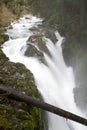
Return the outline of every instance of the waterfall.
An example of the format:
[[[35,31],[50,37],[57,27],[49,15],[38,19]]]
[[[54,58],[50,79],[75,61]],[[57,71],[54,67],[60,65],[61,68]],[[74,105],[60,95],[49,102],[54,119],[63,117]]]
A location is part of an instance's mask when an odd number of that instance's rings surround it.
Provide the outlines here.
[[[2,49],[3,51],[9,59],[11,61],[16,63],[18,62],[23,64],[33,73],[37,87],[43,98],[45,102],[46,102],[53,105],[73,113],[77,114],[81,116],[84,116],[75,103],[74,100],[73,88],[75,87],[75,83],[74,78],[73,71],[71,67],[67,67],[65,63],[63,58],[61,45],[64,39],[64,38],[60,36],[60,35],[56,30],[55,34],[57,38],[57,42],[54,44],[50,39],[43,36],[43,40],[46,44],[46,46],[50,54],[49,56],[46,52],[44,52],[42,51],[44,58],[45,64],[40,61],[39,60],[37,57],[28,57],[24,55],[24,53],[27,47],[27,39],[33,34],[32,31],[28,30],[32,27],[38,27],[38,25],[40,25],[42,21],[42,19],[35,17],[31,15],[26,15],[18,20],[12,23],[11,22],[12,29],[8,29],[6,33],[9,35],[9,41],[5,42]],[[69,120],[59,116],[53,114],[49,112],[47,112],[48,120],[48,129],[46,130],[86,130],[87,128],[84,126],[80,124]]]

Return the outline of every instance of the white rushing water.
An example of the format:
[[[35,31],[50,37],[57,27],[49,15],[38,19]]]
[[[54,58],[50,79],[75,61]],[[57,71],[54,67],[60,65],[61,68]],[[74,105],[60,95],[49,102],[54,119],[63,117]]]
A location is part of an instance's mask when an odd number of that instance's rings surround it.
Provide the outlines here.
[[[74,101],[73,89],[75,86],[74,78],[72,68],[66,66],[63,58],[61,45],[64,38],[60,36],[61,35],[57,32],[55,32],[55,34],[58,40],[55,44],[49,39],[45,37],[43,37],[43,39],[46,43],[46,45],[49,51],[51,56],[49,56],[44,52],[43,51],[44,57],[44,59],[47,64],[47,66],[40,61],[35,57],[27,57],[23,55],[25,50],[26,50],[27,39],[32,35],[32,31],[29,30],[29,28],[36,26],[37,26],[42,23],[41,22],[42,20],[36,17],[30,15],[26,15],[19,20],[12,23],[11,22],[12,28],[13,29],[8,29],[7,32],[10,38],[9,41],[5,42],[2,49],[3,51],[9,59],[11,61],[17,63],[17,62],[22,63],[33,73],[37,87],[39,91],[43,97],[44,101],[58,107],[77,114],[83,116],[83,115],[79,109],[77,107]],[[76,123],[72,121],[67,120],[59,116],[49,113],[48,114],[48,130],[87,130],[87,127],[84,126],[78,123]]]

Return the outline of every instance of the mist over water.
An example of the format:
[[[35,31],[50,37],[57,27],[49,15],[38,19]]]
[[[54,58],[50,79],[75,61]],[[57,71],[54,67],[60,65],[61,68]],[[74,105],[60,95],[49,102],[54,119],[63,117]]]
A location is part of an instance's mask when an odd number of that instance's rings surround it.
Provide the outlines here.
[[[60,36],[60,35],[56,30],[55,34],[57,38],[58,41],[55,44],[49,39],[44,36],[43,39],[43,41],[45,41],[47,49],[48,48],[50,55],[49,55],[44,52],[43,53],[45,64],[44,64],[35,57],[28,57],[24,56],[24,53],[27,48],[27,39],[34,33],[28,29],[30,29],[32,27],[38,26],[41,22],[42,20],[36,17],[29,15],[27,15],[25,16],[19,20],[12,23],[11,24],[13,28],[7,30],[7,34],[8,34],[10,38],[9,41],[5,42],[3,46],[3,51],[9,59],[11,61],[16,63],[18,62],[23,64],[33,73],[37,87],[43,98],[45,102],[46,102],[53,105],[63,109],[79,115],[82,116],[84,116],[81,111],[77,107],[74,101],[73,87],[74,88],[75,87],[75,83],[74,78],[73,71],[71,67],[67,67],[65,63],[63,58],[61,45],[64,39],[64,38]],[[87,130],[87,127],[77,123],[53,114],[48,112],[47,117],[48,115],[48,129],[46,130]]]

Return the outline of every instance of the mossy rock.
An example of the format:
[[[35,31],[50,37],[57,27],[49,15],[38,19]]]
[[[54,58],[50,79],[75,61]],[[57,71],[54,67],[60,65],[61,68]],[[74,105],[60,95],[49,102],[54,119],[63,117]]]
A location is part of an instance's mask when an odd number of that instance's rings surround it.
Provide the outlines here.
[[[35,56],[38,56],[40,60],[41,59],[44,59],[42,58],[43,56],[42,51],[43,51],[49,54],[49,52],[46,46],[46,44],[44,40],[43,41],[44,33],[38,32],[37,33],[31,36],[30,37],[27,42],[28,47],[29,46],[26,51],[25,54],[26,54],[27,51],[27,55],[28,53],[32,53],[34,57]],[[38,48],[38,49],[37,50],[37,48]]]
[[[8,129],[17,130],[15,129],[20,130],[41,130],[42,128],[41,113],[39,109],[37,108],[35,108],[35,111],[33,105],[31,108],[31,105],[27,106],[26,104],[13,101],[6,99],[7,98],[0,95],[0,108],[3,104],[3,112],[1,108],[0,109],[0,117],[4,120],[0,121],[0,127],[4,128],[2,129],[10,130]],[[33,75],[22,65],[18,63],[18,64],[7,62],[9,61],[5,61],[2,68],[2,66],[0,66],[0,86],[4,86],[9,88],[10,87],[17,90],[17,91],[22,92],[28,95],[36,98],[40,98],[40,94],[39,94],[37,89],[34,83]],[[19,116],[20,114],[20,109],[21,111],[21,116]],[[39,127],[38,128],[38,129],[35,128]],[[6,127],[5,125],[6,123]]]
[[[50,39],[51,39],[54,44],[57,40],[55,34],[56,29],[55,31],[55,29],[47,28],[45,28],[45,36]]]
[[[31,36],[28,41],[32,43],[44,42],[42,40],[43,35],[42,34],[37,32],[37,34]]]
[[[28,70],[26,69],[24,65],[17,63],[17,64],[7,61],[6,60],[3,64],[3,66],[1,63],[0,70],[0,80],[4,85],[11,86],[11,87],[16,89],[20,91],[24,91],[28,93],[28,89],[29,91],[29,95],[33,96],[38,95],[38,92],[36,87],[35,86],[34,79],[32,73]]]
[[[44,55],[39,51],[38,51],[36,47],[34,45],[28,44],[27,46],[27,50],[25,52],[25,56],[27,56],[32,57],[30,56],[34,57],[32,56],[38,57],[42,57]]]
[[[33,27],[28,30],[35,32],[39,31],[40,30],[36,27]]]
[[[9,36],[5,34],[0,34],[0,46],[2,44],[9,39]]]
[[[30,109],[28,110],[30,111],[26,111],[26,108],[23,108],[22,110],[22,105],[21,103],[19,108],[18,104],[19,105],[16,101],[13,106],[11,104],[7,105],[9,104],[4,105],[0,105],[0,128],[3,128],[5,130],[10,130],[8,129],[13,130],[41,130],[42,128],[41,120],[40,111],[39,109],[33,107]],[[16,104],[16,108],[15,106]]]
[[[6,30],[2,25],[0,28],[0,34],[3,34]]]

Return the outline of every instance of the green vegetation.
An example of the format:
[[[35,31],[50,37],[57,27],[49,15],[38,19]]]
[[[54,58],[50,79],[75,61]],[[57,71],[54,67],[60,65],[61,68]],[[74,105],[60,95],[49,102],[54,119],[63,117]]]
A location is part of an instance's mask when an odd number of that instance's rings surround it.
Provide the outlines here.
[[[2,34],[1,32],[0,37],[0,46],[2,44],[9,39],[9,36],[5,34]]]

